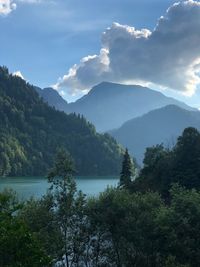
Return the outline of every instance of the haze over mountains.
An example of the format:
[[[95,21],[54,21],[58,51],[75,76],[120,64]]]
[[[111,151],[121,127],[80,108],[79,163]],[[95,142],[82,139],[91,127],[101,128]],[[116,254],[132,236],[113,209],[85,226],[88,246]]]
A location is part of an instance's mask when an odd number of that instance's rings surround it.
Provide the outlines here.
[[[176,139],[186,127],[192,126],[200,129],[200,112],[184,103],[172,98],[168,97],[161,93],[148,88],[136,85],[124,85],[104,82],[92,88],[89,93],[73,103],[67,103],[53,88],[47,88],[43,90],[37,89],[40,95],[52,106],[67,113],[73,112],[83,114],[88,120],[94,124],[98,131],[108,131],[117,141],[130,150],[131,153],[141,165],[146,147],[158,144],[163,143],[167,146],[173,145],[176,141]]]
[[[106,82],[104,82],[92,88],[89,93],[73,103],[68,103],[53,89],[49,88],[37,90],[41,97],[52,106],[59,110],[65,111],[67,113],[73,113],[71,112],[79,113],[85,116],[87,120],[93,123],[99,132],[105,132],[119,127],[127,121],[142,115],[154,109],[160,108],[168,105],[173,104],[189,110],[194,110],[184,103],[172,98],[168,97],[161,93],[148,88],[136,85],[124,85]]]
[[[37,92],[43,99],[46,102],[51,106],[56,108],[58,110],[62,111],[66,111],[66,108],[68,104],[67,101],[66,101],[61,97],[57,91],[50,87],[49,87],[42,89],[38,87],[35,86],[34,88]]]
[[[0,176],[31,176],[46,175],[53,162],[57,149],[62,148],[69,151],[75,162],[76,173],[80,175],[112,175],[120,173],[122,154],[122,149],[110,135],[97,133],[93,125],[81,116],[73,114],[68,115],[63,112],[57,111],[42,101],[32,86],[19,77],[9,74],[8,69],[4,67],[0,67]]]
[[[174,145],[178,136],[181,135],[182,131],[187,127],[194,127],[200,129],[200,111],[189,111],[174,105],[168,105],[168,106],[158,109],[152,111],[140,117],[131,120],[122,125],[119,129],[111,131],[112,136],[116,138],[116,140],[129,149],[130,153],[137,159],[138,163],[142,163],[144,153],[146,148],[154,145],[163,143],[166,146],[170,147]]]

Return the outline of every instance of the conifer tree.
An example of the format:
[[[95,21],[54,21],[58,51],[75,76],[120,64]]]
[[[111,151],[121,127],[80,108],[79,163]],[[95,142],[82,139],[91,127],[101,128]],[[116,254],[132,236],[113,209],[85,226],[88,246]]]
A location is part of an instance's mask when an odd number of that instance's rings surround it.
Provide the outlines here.
[[[133,161],[130,156],[127,148],[124,154],[122,165],[122,168],[120,176],[120,187],[128,188],[130,186],[132,178],[134,175],[134,168]]]

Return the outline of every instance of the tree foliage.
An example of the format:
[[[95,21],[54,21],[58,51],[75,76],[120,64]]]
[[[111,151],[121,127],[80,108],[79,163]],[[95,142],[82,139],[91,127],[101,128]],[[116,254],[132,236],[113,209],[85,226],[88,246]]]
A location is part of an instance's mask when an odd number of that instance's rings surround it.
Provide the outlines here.
[[[119,174],[122,154],[122,150],[115,140],[107,134],[98,134],[95,130],[94,126],[87,122],[85,118],[79,115],[71,114],[67,115],[63,112],[56,111],[54,108],[48,106],[38,95],[33,87],[17,76],[12,76],[5,67],[0,67],[0,161],[0,176],[17,176],[21,175],[28,176],[32,175],[36,176],[41,175],[46,175],[48,170],[53,163],[53,159],[57,149],[62,147],[68,150],[75,160],[77,173],[83,175],[110,175]]]
[[[173,183],[177,183],[189,189],[195,188],[200,190],[200,134],[195,128],[189,127],[184,130],[182,135],[178,139],[176,144],[171,150],[167,149],[162,145],[158,145],[147,149],[145,155],[143,168],[142,168],[139,176],[134,182],[132,186],[133,192],[138,190],[144,192],[148,190],[158,191],[166,198],[168,198],[170,188]]]
[[[122,163],[122,169],[120,175],[120,187],[122,187],[129,188],[132,180],[134,176],[135,172],[135,167],[133,161],[130,156],[128,152],[128,149],[126,149],[124,155]]]
[[[14,193],[7,191],[3,191],[5,192],[0,193],[0,266],[9,267],[28,267],[32,266],[35,267],[39,267],[50,266],[50,258],[44,251],[39,241],[33,233],[29,229],[27,225],[17,215],[21,207],[16,198]]]
[[[170,180],[164,181],[164,177],[169,177],[165,173],[172,174],[179,158],[179,150],[184,151],[185,141],[181,137],[172,151],[166,150],[162,145],[147,150],[144,167],[141,172],[145,178],[139,177],[133,184],[137,181],[137,185],[140,190],[133,192],[128,188],[109,188],[98,196],[87,198],[83,193],[78,191],[73,178],[74,168],[73,160],[68,153],[62,150],[58,152],[54,165],[49,174],[50,189],[42,199],[36,200],[32,199],[21,205],[12,194],[0,194],[0,220],[0,244],[1,248],[0,261],[5,266],[45,266],[58,264],[62,266],[79,267],[85,266],[94,267],[153,267],[193,267],[200,266],[200,193],[198,184],[192,185],[198,189],[185,188],[177,184],[169,186],[169,181],[173,181],[178,176],[171,176]],[[192,132],[193,139],[199,138],[194,129],[186,129],[183,135]],[[168,192],[170,201],[166,201],[157,191]],[[173,166],[168,173],[165,166]],[[8,259],[4,256],[10,254],[14,255]],[[154,190],[148,191],[149,184]],[[163,178],[159,180],[158,172]],[[14,260],[18,265],[13,265]]]
[[[64,261],[67,267],[72,266],[72,264],[76,264],[81,256],[82,248],[81,246],[82,242],[82,237],[84,240],[84,232],[85,224],[83,212],[85,201],[85,197],[81,191],[77,191],[76,184],[73,177],[74,167],[73,161],[68,153],[63,150],[60,150],[57,155],[54,165],[48,176],[49,183],[51,184],[51,189],[54,200],[55,213],[55,220],[60,229],[61,235],[62,233],[63,246],[61,251],[64,257]]]

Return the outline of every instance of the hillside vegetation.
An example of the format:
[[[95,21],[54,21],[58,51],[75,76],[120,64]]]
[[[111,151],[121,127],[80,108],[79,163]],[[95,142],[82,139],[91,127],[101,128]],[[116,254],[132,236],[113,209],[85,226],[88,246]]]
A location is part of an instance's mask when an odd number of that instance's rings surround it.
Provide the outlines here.
[[[0,67],[0,176],[37,175],[45,175],[49,166],[51,166],[55,154],[58,149],[62,147],[70,152],[76,163],[76,170],[78,174],[85,175],[105,175],[118,174],[121,162],[121,156],[122,150],[115,140],[107,134],[101,135],[97,133],[93,125],[89,123],[81,116],[73,114],[67,115],[63,112],[58,111],[44,103],[32,86],[20,78],[9,74],[8,69],[4,67]]]

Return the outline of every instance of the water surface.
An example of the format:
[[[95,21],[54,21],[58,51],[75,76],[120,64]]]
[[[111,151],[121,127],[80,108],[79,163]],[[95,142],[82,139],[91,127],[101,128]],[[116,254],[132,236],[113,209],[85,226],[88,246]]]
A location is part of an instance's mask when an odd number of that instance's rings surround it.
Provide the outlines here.
[[[38,198],[45,194],[47,189],[49,185],[46,178],[42,177],[5,177],[7,178],[2,177],[1,179],[0,177],[0,191],[1,191],[6,188],[10,188],[17,192],[19,197],[25,199],[29,198],[29,197],[33,196]],[[101,192],[105,190],[108,186],[117,186],[119,179],[118,177],[112,177],[96,176],[92,177],[80,176],[75,178],[76,181],[78,190],[82,190],[84,194],[91,195],[97,195]]]

